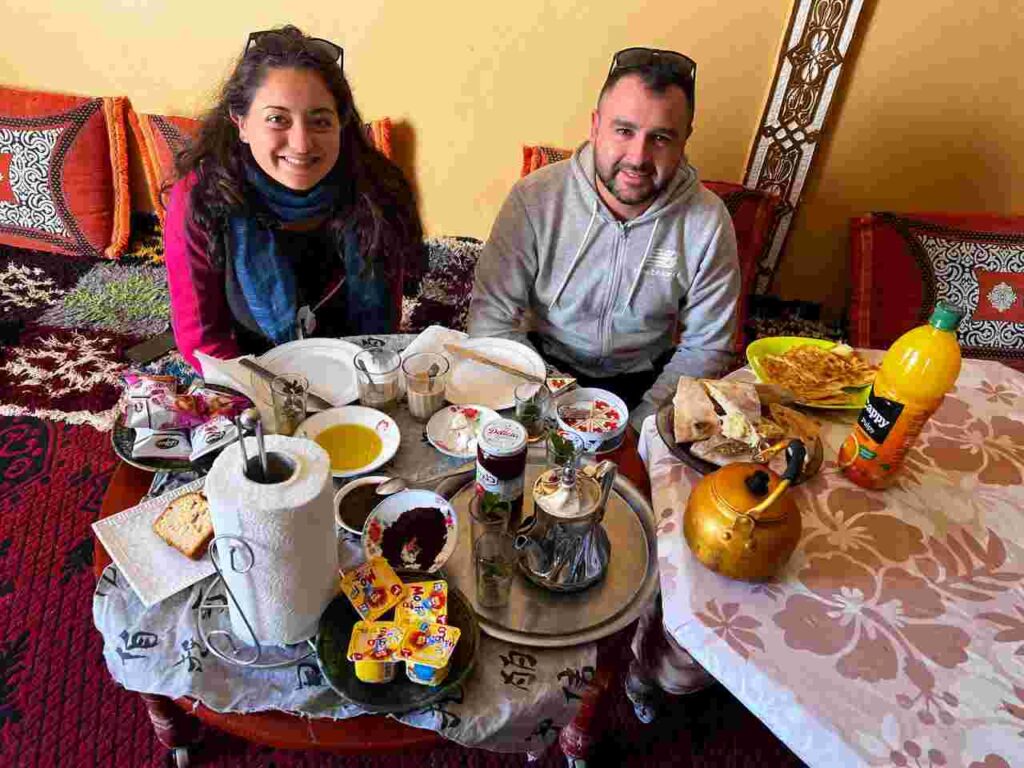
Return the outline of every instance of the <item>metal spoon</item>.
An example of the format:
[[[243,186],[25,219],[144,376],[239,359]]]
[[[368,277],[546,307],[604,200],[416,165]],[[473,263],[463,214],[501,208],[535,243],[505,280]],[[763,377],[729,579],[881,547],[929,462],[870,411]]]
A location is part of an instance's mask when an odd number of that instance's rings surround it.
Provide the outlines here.
[[[356,359],[354,362],[355,366],[365,375],[368,387],[372,392],[377,390],[376,384],[366,366],[364,361],[360,359]]]
[[[405,480],[400,477],[394,477],[377,485],[375,491],[376,495],[383,496],[387,496],[405,490],[408,486]]]
[[[234,421],[238,434],[238,440],[243,461],[243,473],[248,479],[248,458],[244,443],[246,432],[242,425],[241,416],[235,416]]]
[[[241,414],[240,420],[243,427],[250,431],[255,431],[260,462],[261,476],[261,481],[266,483],[267,471],[267,463],[262,425],[258,411],[254,407],[246,410]]]

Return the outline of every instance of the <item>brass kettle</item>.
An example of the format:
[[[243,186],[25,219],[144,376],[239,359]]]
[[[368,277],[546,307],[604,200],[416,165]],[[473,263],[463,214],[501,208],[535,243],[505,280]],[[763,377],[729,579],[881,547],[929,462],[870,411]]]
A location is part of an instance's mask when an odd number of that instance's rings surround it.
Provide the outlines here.
[[[728,465],[702,478],[690,494],[684,517],[684,536],[695,556],[708,568],[730,578],[748,581],[764,581],[769,579],[787,562],[801,536],[801,515],[791,496],[785,493],[803,467],[806,450],[801,440],[792,440],[786,449],[787,467],[781,478],[762,464],[736,463]]]

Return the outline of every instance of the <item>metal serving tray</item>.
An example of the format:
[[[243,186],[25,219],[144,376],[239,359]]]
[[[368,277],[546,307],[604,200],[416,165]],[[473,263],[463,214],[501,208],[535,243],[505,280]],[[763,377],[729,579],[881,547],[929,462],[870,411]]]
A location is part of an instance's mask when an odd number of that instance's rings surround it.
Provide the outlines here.
[[[456,511],[459,526],[458,545],[443,569],[450,581],[466,596],[478,618],[482,631],[501,640],[535,647],[562,647],[593,641],[618,631],[637,619],[658,590],[655,518],[651,507],[640,491],[621,475],[617,478],[608,502],[603,524],[611,542],[611,556],[606,577],[596,585],[577,593],[556,593],[531,584],[517,569],[513,581],[509,603],[498,609],[481,607],[477,602],[472,543],[475,538],[469,504],[474,492],[474,473],[469,471],[445,480],[436,488],[438,493],[449,498]],[[527,463],[523,518],[533,515],[532,489],[534,481],[545,467],[532,462]]]

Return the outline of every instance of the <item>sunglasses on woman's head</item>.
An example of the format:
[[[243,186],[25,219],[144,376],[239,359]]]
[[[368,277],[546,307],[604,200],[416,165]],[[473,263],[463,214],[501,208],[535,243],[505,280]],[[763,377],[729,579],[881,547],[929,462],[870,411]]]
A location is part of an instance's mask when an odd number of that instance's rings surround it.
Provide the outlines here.
[[[319,51],[329,58],[336,61],[340,69],[343,69],[343,61],[344,55],[343,48],[332,42],[321,38],[307,38],[303,41],[308,45]],[[279,34],[279,30],[264,30],[266,31],[251,32],[248,37],[244,53],[247,53],[253,45],[259,44],[260,40],[269,35]]]
[[[692,110],[694,106],[696,70],[697,66],[695,61],[687,56],[674,51],[647,48],[643,47],[631,47],[617,52],[614,56],[609,70],[608,77],[621,70],[628,70],[646,67],[658,62],[666,66],[680,80],[680,85],[689,99]]]

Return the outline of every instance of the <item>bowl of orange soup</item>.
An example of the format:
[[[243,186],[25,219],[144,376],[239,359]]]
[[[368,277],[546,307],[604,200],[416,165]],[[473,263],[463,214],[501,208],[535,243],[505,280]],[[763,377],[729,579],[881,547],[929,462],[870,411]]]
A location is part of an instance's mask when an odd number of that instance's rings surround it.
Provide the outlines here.
[[[400,433],[396,422],[389,416],[381,411],[361,406],[345,406],[325,410],[308,418],[300,424],[293,436],[312,440],[325,449],[330,457],[331,470],[334,477],[342,478],[360,475],[378,468],[391,459],[396,453],[400,443]]]

